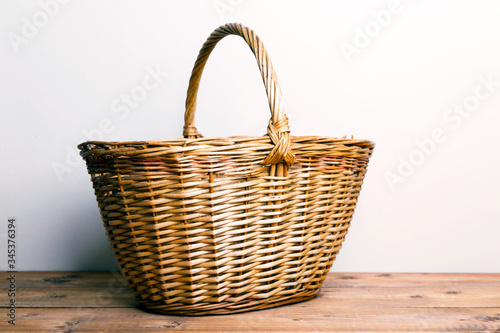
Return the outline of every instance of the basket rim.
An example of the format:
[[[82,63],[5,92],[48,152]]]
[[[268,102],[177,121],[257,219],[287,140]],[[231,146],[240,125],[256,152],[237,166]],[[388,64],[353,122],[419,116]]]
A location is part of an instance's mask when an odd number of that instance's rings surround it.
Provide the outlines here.
[[[82,150],[88,150],[90,146],[111,146],[129,146],[133,145],[142,146],[168,146],[182,144],[189,146],[195,145],[199,143],[208,145],[212,144],[225,145],[229,145],[236,144],[240,142],[251,141],[262,141],[266,142],[270,141],[269,136],[266,135],[262,136],[239,136],[217,137],[187,138],[175,138],[151,140],[123,141],[105,141],[91,140],[80,143],[77,147]],[[316,143],[331,144],[360,145],[367,148],[371,148],[375,147],[375,143],[373,141],[365,139],[349,139],[345,137],[340,138],[336,137],[322,136],[296,136],[290,135],[291,142],[296,144],[305,143],[308,141],[316,141]]]

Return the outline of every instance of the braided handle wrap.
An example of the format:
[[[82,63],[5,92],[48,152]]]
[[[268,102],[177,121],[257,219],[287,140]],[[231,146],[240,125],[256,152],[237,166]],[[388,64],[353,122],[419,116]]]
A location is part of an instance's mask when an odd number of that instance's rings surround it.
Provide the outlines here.
[[[262,42],[254,31],[238,23],[234,23],[224,25],[218,28],[212,33],[204,44],[199,53],[192,72],[187,93],[185,117],[185,122],[183,134],[185,138],[198,138],[202,137],[194,125],[194,120],[198,90],[203,70],[210,54],[218,42],[227,35],[239,35],[245,40],[256,57],[265,87],[271,112],[271,118],[267,130],[269,136],[274,145],[273,149],[262,163],[272,165],[284,162],[288,166],[292,165],[294,160],[294,155],[290,148],[290,141],[288,119],[284,112],[281,91],[271,62]]]

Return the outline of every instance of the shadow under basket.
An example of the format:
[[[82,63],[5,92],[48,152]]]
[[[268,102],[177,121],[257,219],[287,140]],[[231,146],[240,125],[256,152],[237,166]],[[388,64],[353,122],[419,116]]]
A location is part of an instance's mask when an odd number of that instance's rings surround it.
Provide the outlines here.
[[[155,312],[186,315],[226,314],[263,309],[308,300],[316,295],[342,245],[350,223],[374,144],[370,141],[312,136],[290,137],[287,118],[283,110],[281,92],[271,63],[262,43],[253,31],[239,24],[228,24],[215,30],[204,44],[196,61],[188,88],[183,139],[125,142],[85,142],[78,146],[87,164],[106,231],[122,273],[144,309]],[[202,71],[210,53],[220,39],[232,34],[243,37],[256,57],[268,96],[271,114],[267,135],[260,137],[203,138],[194,125],[196,97]]]

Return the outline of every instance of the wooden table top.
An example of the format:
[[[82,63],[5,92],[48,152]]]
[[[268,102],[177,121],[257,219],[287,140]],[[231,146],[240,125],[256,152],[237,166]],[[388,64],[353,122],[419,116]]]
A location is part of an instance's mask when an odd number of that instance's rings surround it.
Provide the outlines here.
[[[309,301],[266,310],[231,315],[198,317],[170,316],[147,313],[138,308],[132,293],[119,273],[113,272],[15,272],[15,326],[9,323],[9,302],[13,297],[8,296],[10,272],[3,272],[0,284],[2,289],[1,300],[0,332],[164,332],[168,331],[189,332],[407,332],[500,332],[500,274],[438,274],[406,273],[330,273],[317,297]]]

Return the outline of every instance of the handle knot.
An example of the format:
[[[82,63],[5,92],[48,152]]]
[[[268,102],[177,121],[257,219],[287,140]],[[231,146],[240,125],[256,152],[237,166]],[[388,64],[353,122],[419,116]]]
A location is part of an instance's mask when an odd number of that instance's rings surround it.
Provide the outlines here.
[[[267,131],[270,138],[274,145],[273,149],[271,151],[266,158],[261,164],[275,164],[284,162],[289,166],[293,164],[295,156],[294,155],[290,148],[290,134],[289,136],[290,129],[288,123],[288,119],[285,114],[280,120],[273,124],[272,120],[270,120],[268,126]]]
[[[201,133],[198,132],[195,126],[191,125],[185,125],[183,128],[183,136],[186,138],[201,138],[203,137]]]

